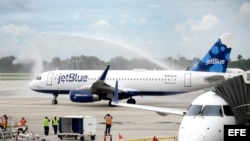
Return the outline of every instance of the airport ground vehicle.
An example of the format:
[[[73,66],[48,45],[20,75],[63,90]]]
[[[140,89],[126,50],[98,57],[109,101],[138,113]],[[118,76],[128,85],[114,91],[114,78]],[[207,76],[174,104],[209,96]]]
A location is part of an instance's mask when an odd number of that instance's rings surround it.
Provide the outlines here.
[[[61,140],[64,138],[72,138],[72,137],[76,139],[80,138],[80,141],[84,141],[85,137],[90,137],[91,140],[95,140],[96,133],[97,123],[96,117],[92,116],[74,116],[69,115],[65,116],[60,116],[59,119],[59,131],[58,136]]]

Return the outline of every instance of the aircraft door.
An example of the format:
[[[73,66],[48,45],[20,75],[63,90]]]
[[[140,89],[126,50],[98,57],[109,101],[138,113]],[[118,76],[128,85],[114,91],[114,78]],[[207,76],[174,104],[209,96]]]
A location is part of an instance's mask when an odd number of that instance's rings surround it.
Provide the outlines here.
[[[55,73],[51,72],[49,73],[48,74],[46,84],[47,85],[52,85],[52,81],[53,75]]]
[[[191,87],[191,73],[185,73],[184,78],[184,87]]]

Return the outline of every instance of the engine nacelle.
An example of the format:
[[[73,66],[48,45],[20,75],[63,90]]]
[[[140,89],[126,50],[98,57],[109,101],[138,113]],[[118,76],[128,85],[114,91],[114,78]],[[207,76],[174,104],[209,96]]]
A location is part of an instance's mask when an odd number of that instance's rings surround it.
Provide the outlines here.
[[[167,113],[157,112],[155,112],[161,116],[168,116],[168,114]]]
[[[100,99],[98,95],[92,94],[92,92],[88,90],[71,90],[69,94],[70,98],[71,101],[74,102],[85,103],[90,102],[99,101]]]

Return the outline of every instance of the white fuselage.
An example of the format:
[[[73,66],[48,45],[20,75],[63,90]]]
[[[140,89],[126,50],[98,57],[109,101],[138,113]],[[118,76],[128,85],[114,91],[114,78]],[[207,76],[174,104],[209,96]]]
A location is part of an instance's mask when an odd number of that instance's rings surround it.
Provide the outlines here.
[[[219,81],[207,81],[206,78],[216,76],[222,76],[226,79],[234,76],[234,74],[222,73],[207,72],[189,71],[176,71],[154,70],[109,70],[104,83],[114,87],[116,79],[119,81],[119,89],[124,91],[131,95],[164,95],[182,93],[207,88],[215,85]],[[52,71],[45,72],[40,75],[34,81],[30,82],[29,86],[32,90],[45,93],[51,93],[56,92],[59,94],[67,94],[71,90],[82,88],[91,87],[92,84],[97,81],[102,73],[102,70],[58,70]]]

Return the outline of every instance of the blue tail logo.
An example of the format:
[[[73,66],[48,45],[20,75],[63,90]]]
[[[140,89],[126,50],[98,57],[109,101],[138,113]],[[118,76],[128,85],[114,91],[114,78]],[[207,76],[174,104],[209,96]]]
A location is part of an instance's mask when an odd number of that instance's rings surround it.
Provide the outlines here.
[[[192,71],[198,71],[215,72],[226,72],[226,71],[228,64],[230,58],[231,48],[228,48],[227,45],[223,44],[221,41],[221,39],[218,39],[217,41],[212,47],[209,51],[203,58],[200,62],[197,62],[197,60],[193,60],[193,68],[189,69]]]

